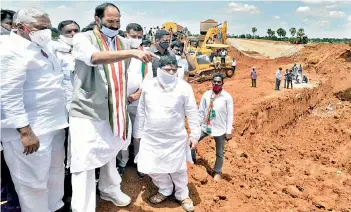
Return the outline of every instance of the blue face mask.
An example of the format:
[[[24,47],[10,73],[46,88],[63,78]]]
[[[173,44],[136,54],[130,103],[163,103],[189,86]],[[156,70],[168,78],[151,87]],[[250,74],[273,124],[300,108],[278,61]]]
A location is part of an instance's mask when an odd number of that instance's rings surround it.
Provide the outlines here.
[[[112,37],[116,37],[114,36],[118,35],[119,31],[118,29],[116,30],[111,29],[106,27],[102,22],[102,21],[100,18],[101,27],[100,31],[105,35],[112,38]]]

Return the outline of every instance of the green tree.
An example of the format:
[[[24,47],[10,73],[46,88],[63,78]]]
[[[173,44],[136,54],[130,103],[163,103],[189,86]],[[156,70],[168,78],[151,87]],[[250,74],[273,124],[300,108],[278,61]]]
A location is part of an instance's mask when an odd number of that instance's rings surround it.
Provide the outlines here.
[[[269,27],[269,29],[267,29],[267,33],[270,38],[272,34],[272,31]]]
[[[283,28],[279,28],[277,31],[278,36],[280,36],[280,38],[285,37],[286,36],[286,32]]]
[[[59,29],[54,28],[51,29],[52,33],[52,38],[53,40],[57,40],[59,38],[60,34],[61,33],[57,30]]]
[[[252,27],[253,37],[254,39],[255,37],[255,33],[257,32],[257,28],[256,27]]]
[[[293,37],[294,37],[296,33],[296,29],[297,28],[293,27],[289,29],[290,33],[292,36]]]
[[[301,29],[298,29],[297,34],[298,37],[302,38],[305,34],[305,33],[303,28],[299,28]]]
[[[274,37],[275,35],[275,31],[273,29],[271,32],[271,37]]]

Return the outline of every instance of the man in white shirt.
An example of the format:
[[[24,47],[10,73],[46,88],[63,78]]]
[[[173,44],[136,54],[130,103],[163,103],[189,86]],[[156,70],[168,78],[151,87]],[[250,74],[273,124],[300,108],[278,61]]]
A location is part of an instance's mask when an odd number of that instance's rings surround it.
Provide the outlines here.
[[[72,210],[78,212],[86,212],[95,211],[96,203],[95,169],[100,168],[99,184],[100,198],[111,202],[117,206],[128,206],[132,199],[121,191],[121,178],[116,168],[116,157],[119,151],[129,145],[131,132],[131,127],[127,109],[127,71],[131,58],[136,58],[145,63],[152,61],[152,53],[138,50],[130,50],[129,43],[119,35],[120,21],[120,11],[117,6],[111,3],[103,3],[95,8],[95,25],[93,30],[76,34],[73,38],[73,55],[76,59],[74,78],[74,91],[70,108],[69,123],[71,141],[68,159],[72,175]]]
[[[59,62],[47,45],[51,39],[51,24],[48,14],[40,10],[34,8],[19,10],[16,14],[14,20],[17,30],[11,32],[8,42],[1,47],[6,51],[1,51],[1,135],[5,159],[10,171],[19,199],[22,212],[45,212],[59,210],[63,205],[62,201],[64,186],[64,129],[68,126],[65,108],[65,94],[62,85],[63,76]]]
[[[231,95],[223,89],[224,80],[224,76],[219,73],[214,73],[212,81],[213,90],[206,91],[202,97],[200,104],[199,111],[200,117],[202,120],[202,134],[200,140],[210,135],[213,136],[216,143],[216,160],[214,168],[214,180],[218,181],[221,179],[221,175],[224,156],[224,148],[225,140],[230,140],[232,137],[232,128],[234,117],[234,113],[233,100]],[[192,150],[192,154],[193,160],[196,160],[195,150]]]
[[[71,20],[66,20],[61,22],[60,22],[57,29],[59,30],[60,34],[58,41],[53,41],[52,43],[54,50],[56,56],[60,62],[62,69],[63,75],[64,73],[63,85],[65,89],[66,105],[67,112],[69,112],[70,106],[72,99],[73,91],[73,87],[72,83],[73,79],[73,75],[75,68],[75,59],[72,54],[73,44],[73,36],[80,32],[80,26],[75,21]],[[70,199],[72,194],[71,179],[71,175],[68,167],[65,171],[65,182],[64,199],[65,205],[70,207]],[[66,128],[65,138],[65,151],[67,156],[69,134],[68,128]],[[67,164],[67,157],[65,159],[65,164]]]
[[[187,80],[189,73],[189,71],[191,71],[195,69],[195,65],[194,61],[191,56],[187,51],[187,49],[185,49],[184,43],[177,40],[171,43],[171,52],[176,56],[179,68],[178,67],[177,75],[180,79]]]
[[[139,60],[132,57],[127,73],[128,72],[127,94],[128,98],[128,111],[131,121],[132,125],[134,124],[135,116],[136,116],[137,108],[142,90],[141,86],[144,79],[148,72],[152,73],[152,64],[150,63],[146,64],[146,65]],[[141,45],[142,41],[143,29],[139,24],[135,23],[131,23],[127,25],[126,30],[127,34],[127,38],[130,44],[131,49],[138,49],[144,51],[143,47]],[[118,155],[118,170],[121,176],[123,175],[126,166],[129,159],[129,149],[125,150],[121,150]],[[133,144],[134,156],[138,155],[139,147],[140,143],[135,141],[133,138]],[[137,172],[139,177],[144,177],[144,173]],[[133,132],[134,130],[133,126],[132,128]]]
[[[235,73],[237,63],[234,57],[232,63],[233,73]]]
[[[190,85],[176,76],[177,68],[177,61],[175,57],[170,55],[161,56],[159,68],[157,70],[157,77],[150,80],[145,81],[139,103],[135,122],[133,135],[140,143],[140,149],[135,161],[138,163],[138,171],[147,174],[151,177],[153,182],[158,188],[158,193],[150,197],[150,202],[154,204],[158,204],[166,200],[173,192],[173,182],[175,186],[175,197],[181,204],[185,211],[194,211],[193,203],[189,196],[189,191],[187,185],[187,160],[192,162],[190,148],[195,148],[201,133],[198,111],[193,91]],[[189,139],[185,126],[184,119],[186,115],[191,133]]]
[[[278,90],[279,92],[280,88],[281,78],[282,78],[281,73],[282,69],[281,67],[276,71],[275,78],[276,76],[275,90]]]

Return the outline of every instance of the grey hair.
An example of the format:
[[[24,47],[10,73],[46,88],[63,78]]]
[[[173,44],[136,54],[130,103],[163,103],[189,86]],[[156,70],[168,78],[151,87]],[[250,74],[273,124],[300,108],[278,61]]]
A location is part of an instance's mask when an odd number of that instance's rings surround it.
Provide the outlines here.
[[[17,12],[14,16],[14,21],[17,25],[18,23],[27,24],[36,23],[38,18],[45,18],[49,19],[49,15],[45,12],[39,9],[35,8],[31,8],[27,9],[22,9]]]

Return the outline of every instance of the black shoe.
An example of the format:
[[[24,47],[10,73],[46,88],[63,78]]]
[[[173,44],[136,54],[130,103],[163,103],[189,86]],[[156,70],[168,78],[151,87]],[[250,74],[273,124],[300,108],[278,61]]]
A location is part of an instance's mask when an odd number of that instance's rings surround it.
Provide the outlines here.
[[[118,166],[118,171],[121,177],[122,177],[125,171],[125,167]]]
[[[138,171],[137,170],[137,174],[139,178],[142,178],[146,176],[146,174],[142,173]]]
[[[192,149],[191,152],[192,159],[195,164],[196,162],[196,150],[194,149]]]

